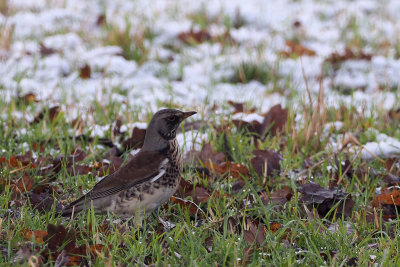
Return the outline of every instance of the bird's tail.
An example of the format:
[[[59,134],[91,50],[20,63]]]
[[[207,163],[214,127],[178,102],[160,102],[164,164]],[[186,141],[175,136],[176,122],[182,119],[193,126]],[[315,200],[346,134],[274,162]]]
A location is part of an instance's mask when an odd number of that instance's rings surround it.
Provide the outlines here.
[[[74,212],[74,214],[78,213],[84,209],[85,207],[85,199],[82,197],[74,201],[67,206],[61,211],[61,215],[64,217],[70,217]]]

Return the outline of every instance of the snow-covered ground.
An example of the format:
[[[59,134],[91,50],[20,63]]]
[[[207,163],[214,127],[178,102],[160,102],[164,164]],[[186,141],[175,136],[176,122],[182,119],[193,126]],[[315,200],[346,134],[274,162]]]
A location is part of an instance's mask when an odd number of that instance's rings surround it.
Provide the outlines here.
[[[112,100],[121,103],[121,109],[134,106],[147,112],[157,110],[162,102],[203,110],[207,107],[231,100],[240,102],[249,101],[263,112],[278,103],[296,108],[296,104],[305,98],[306,87],[315,95],[323,85],[326,105],[351,104],[359,108],[378,108],[390,109],[399,106],[400,64],[400,0],[360,0],[275,0],[221,0],[215,1],[163,0],[3,0],[8,2],[6,15],[0,13],[0,93],[6,101],[32,91],[42,102],[37,105],[62,104],[71,120],[87,111],[89,103],[96,100],[106,103]],[[145,61],[140,63],[121,57],[122,49],[117,46],[107,46],[107,28],[128,30],[130,36],[143,36],[143,32],[150,31],[152,38],[145,39],[142,44],[147,54]],[[243,61],[264,64],[280,77],[277,91],[272,81],[265,84],[255,81],[244,84],[226,82]],[[228,31],[232,42],[228,45],[218,42],[205,42],[195,45],[184,44],[178,37],[181,33],[200,30],[200,26],[194,22],[196,17],[207,20],[206,29],[211,36],[221,36]],[[333,53],[343,55],[347,47],[372,56],[368,58],[346,60],[336,68],[327,66],[326,61]],[[282,51],[288,51],[287,40],[296,40],[303,46],[314,51],[315,55],[283,58]],[[91,70],[90,78],[80,78],[80,69],[87,64]],[[289,91],[298,92],[288,99]],[[236,22],[242,22],[236,27],[229,28]],[[354,90],[353,94],[343,94],[348,90]],[[375,152],[380,149],[370,148]]]

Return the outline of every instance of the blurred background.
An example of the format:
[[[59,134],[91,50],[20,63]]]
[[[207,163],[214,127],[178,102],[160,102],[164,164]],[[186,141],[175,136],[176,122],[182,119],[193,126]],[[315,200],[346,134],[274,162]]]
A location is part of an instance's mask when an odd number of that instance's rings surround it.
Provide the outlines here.
[[[204,118],[219,114],[231,116],[232,110],[227,102],[245,103],[255,111],[262,116],[249,116],[240,112],[233,117],[250,122],[256,120],[262,123],[264,114],[274,105],[289,107],[297,122],[308,124],[315,110],[324,115],[315,128],[320,133],[327,122],[346,121],[348,128],[364,131],[370,124],[356,125],[359,117],[367,117],[378,122],[399,116],[400,44],[400,2],[396,0],[388,1],[369,0],[349,1],[295,0],[265,1],[161,1],[117,0],[113,1],[87,0],[0,0],[0,89],[3,120],[21,119],[31,124],[44,111],[51,109],[54,118],[61,111],[64,120],[72,125],[77,134],[84,134],[89,128],[92,136],[105,136],[105,130],[118,119],[128,124],[127,130],[132,130],[132,122],[149,120],[149,115],[162,107],[172,107],[197,110]],[[381,124],[370,135],[377,136],[381,131],[392,136],[400,136],[397,129]],[[376,140],[367,136],[361,143]],[[20,109],[21,103],[35,103]]]
[[[263,266],[324,265],[368,266],[372,265],[399,266],[400,146],[400,0],[117,0],[0,0],[0,262],[40,266],[44,263],[63,266],[62,262],[72,265],[102,265],[185,266],[243,266],[250,262]],[[62,207],[88,191],[101,179],[119,168],[137,152],[143,143],[147,125],[153,113],[166,107],[199,112],[184,122],[176,135],[184,154],[184,176],[175,196],[153,216],[148,218],[145,230],[134,232],[125,222],[109,216],[79,215],[76,220],[63,221],[58,214]],[[68,232],[74,241],[70,247],[62,246]]]
[[[123,111],[136,108],[147,112],[156,110],[162,105],[195,106],[204,109],[215,104],[220,105],[228,101],[248,101],[265,111],[275,104],[298,106],[303,101],[307,91],[313,96],[323,88],[325,102],[330,105],[350,104],[359,107],[383,106],[390,109],[398,102],[400,73],[400,28],[400,1],[365,0],[353,1],[291,0],[269,1],[140,1],[118,0],[113,1],[45,0],[1,0],[0,7],[0,92],[6,102],[30,93],[35,95],[35,99],[45,104],[63,105],[71,120],[88,113],[84,110],[96,103],[103,106],[113,102]]]

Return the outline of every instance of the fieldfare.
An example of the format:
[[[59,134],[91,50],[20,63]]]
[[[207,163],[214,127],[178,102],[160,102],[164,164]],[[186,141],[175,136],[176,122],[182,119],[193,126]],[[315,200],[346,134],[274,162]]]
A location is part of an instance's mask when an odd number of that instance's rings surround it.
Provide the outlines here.
[[[96,184],[91,191],[70,204],[62,211],[62,216],[69,216],[74,212],[79,212],[85,209],[93,206],[96,213],[103,214],[109,212],[113,213],[121,217],[128,217],[139,215],[141,220],[145,212],[148,214],[169,199],[175,192],[181,180],[183,168],[181,151],[176,138],[176,131],[182,121],[190,116],[194,115],[197,112],[184,112],[173,109],[163,109],[154,114],[147,129],[143,146],[139,152],[122,167]]]

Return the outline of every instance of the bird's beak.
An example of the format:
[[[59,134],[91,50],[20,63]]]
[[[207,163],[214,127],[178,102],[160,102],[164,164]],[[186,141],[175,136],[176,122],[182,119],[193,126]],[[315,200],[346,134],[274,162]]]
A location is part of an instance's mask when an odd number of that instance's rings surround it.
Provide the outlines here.
[[[183,112],[183,119],[185,119],[197,113],[198,112],[192,111],[188,112]]]

